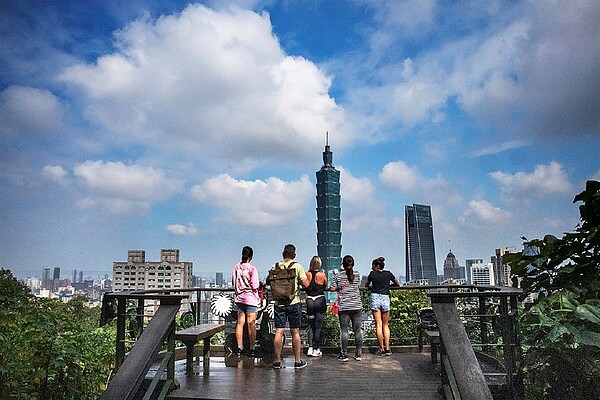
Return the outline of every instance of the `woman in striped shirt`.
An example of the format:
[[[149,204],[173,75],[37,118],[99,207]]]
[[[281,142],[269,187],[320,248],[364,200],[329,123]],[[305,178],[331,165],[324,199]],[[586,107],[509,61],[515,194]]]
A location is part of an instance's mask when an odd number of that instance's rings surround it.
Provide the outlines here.
[[[340,356],[338,357],[343,363],[349,360],[347,355],[349,323],[352,323],[352,328],[354,332],[356,345],[355,360],[362,361],[362,349],[363,339],[361,325],[363,309],[359,287],[360,281],[359,273],[354,271],[354,258],[350,255],[344,256],[342,264],[343,270],[338,272],[332,281],[330,291],[334,291],[338,292],[338,297],[337,301],[339,308],[338,314],[340,326]]]

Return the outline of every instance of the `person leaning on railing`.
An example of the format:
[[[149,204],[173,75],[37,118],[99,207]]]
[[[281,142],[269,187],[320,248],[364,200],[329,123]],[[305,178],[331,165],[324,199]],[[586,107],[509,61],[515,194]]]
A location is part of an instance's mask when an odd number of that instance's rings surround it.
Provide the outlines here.
[[[363,338],[361,325],[362,313],[362,304],[359,285],[360,283],[360,276],[358,272],[354,271],[354,259],[350,254],[343,257],[342,265],[343,269],[334,276],[329,290],[338,292],[338,298],[339,312],[338,314],[340,326],[340,355],[338,358],[343,362],[349,362],[347,353],[348,343],[348,332],[350,321],[354,332],[356,345],[355,360],[362,361],[362,350]]]
[[[384,270],[385,262],[385,257],[378,257],[372,261],[372,270],[368,276],[365,286],[367,290],[372,283],[371,291],[370,308],[372,311],[376,326],[376,331],[379,347],[375,354],[390,356],[392,355],[390,344],[390,330],[388,325],[390,314],[390,282],[396,286],[400,286],[399,281],[390,271]]]

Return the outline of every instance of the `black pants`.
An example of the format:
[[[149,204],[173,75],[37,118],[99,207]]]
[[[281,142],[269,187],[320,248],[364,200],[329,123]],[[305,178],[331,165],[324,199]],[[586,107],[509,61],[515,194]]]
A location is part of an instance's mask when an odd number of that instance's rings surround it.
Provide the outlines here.
[[[325,313],[327,308],[324,295],[314,299],[308,296],[306,300],[307,309],[307,313],[310,329],[308,333],[308,339],[309,347],[316,349],[320,348],[321,342],[321,333],[323,325]]]

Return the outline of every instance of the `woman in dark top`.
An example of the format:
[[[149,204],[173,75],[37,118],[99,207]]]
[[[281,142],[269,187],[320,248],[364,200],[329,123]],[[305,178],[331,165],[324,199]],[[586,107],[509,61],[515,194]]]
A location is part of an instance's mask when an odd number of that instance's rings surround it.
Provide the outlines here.
[[[310,328],[308,334],[308,340],[309,346],[307,356],[318,357],[323,356],[320,348],[321,330],[322,330],[324,318],[327,307],[324,292],[327,286],[327,276],[321,270],[322,260],[317,256],[313,256],[310,262],[309,270],[306,274],[310,283],[306,290],[306,296],[307,314]]]
[[[390,282],[399,287],[399,283],[395,276],[389,271],[384,271],[385,261],[384,257],[379,257],[372,261],[372,270],[368,276],[365,287],[368,288],[372,283],[371,292],[371,302],[370,307],[372,311],[376,326],[376,332],[379,344],[379,348],[376,352],[377,355],[381,355],[392,356],[390,345],[390,330],[388,324],[390,312]]]

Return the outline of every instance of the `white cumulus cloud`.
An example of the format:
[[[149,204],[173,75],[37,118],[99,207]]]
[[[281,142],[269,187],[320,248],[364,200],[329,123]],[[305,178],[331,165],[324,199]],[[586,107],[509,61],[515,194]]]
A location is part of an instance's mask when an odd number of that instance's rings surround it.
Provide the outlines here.
[[[461,220],[463,222],[473,222],[494,225],[494,226],[507,224],[512,216],[510,212],[494,206],[490,203],[484,200],[471,200],[468,204],[468,208],[463,213]]]
[[[533,172],[529,173],[521,171],[513,174],[497,171],[490,174],[490,176],[501,184],[503,194],[509,198],[522,198],[537,197],[552,194],[569,194],[573,192],[573,187],[569,181],[566,173],[563,169],[561,164],[554,161],[547,165],[537,165]]]
[[[186,225],[179,224],[175,224],[167,225],[166,230],[170,233],[177,236],[193,236],[197,234],[197,229],[194,224],[190,223]]]
[[[68,173],[62,166],[56,165],[45,165],[42,170],[44,176],[50,180],[64,187],[67,183],[67,177]]]
[[[231,224],[242,224],[258,226],[267,226],[280,225],[294,221],[300,217],[309,209],[314,197],[315,190],[313,185],[305,174],[299,181],[286,182],[278,178],[271,177],[265,180],[259,180],[249,181],[236,179],[227,174],[221,174],[193,187],[191,193],[193,198],[222,210],[222,214],[217,218]]]
[[[79,204],[86,208],[101,206],[116,214],[134,213],[141,214],[147,212],[154,202],[166,200],[181,191],[182,183],[176,179],[168,178],[162,171],[149,167],[137,165],[127,165],[121,162],[105,162],[101,160],[87,161],[74,167],[73,172],[89,195]]]
[[[207,156],[208,162],[221,162],[212,155],[254,158],[255,162],[265,162],[264,158],[293,160],[313,155],[322,144],[324,131],[346,132],[337,145],[341,146],[351,138],[351,130],[342,127],[345,123],[344,110],[327,94],[332,81],[315,64],[303,58],[286,55],[273,33],[269,15],[238,9],[216,11],[199,4],[189,6],[179,14],[164,16],[157,20],[139,19],[117,32],[116,52],[99,57],[94,64],[79,64],[64,70],[60,79],[82,89],[86,117],[92,122],[117,135],[156,146],[174,146],[180,151]],[[283,157],[287,150],[296,153],[294,158]]]
[[[44,134],[50,134],[61,128],[63,121],[64,107],[61,103],[58,98],[48,91],[30,87],[20,86],[11,86],[0,92],[0,135],[3,136],[8,134],[13,135]]]

